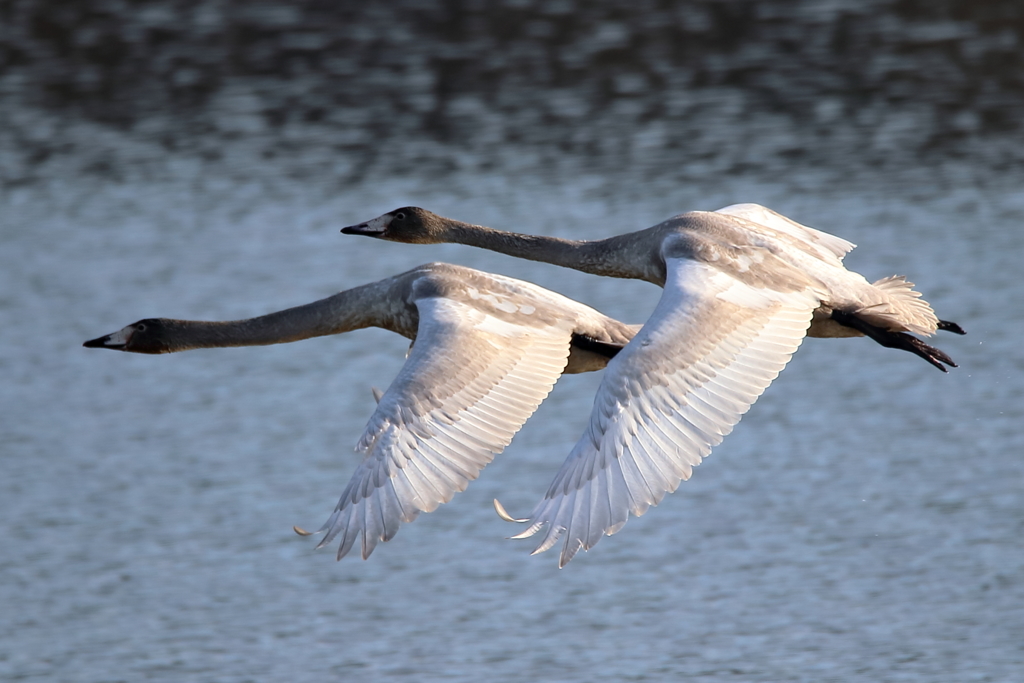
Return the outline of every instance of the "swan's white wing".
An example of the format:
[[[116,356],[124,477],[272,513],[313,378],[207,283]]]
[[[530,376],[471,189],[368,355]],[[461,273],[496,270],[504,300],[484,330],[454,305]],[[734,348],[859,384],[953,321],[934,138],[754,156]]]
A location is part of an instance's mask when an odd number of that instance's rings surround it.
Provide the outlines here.
[[[668,258],[665,290],[652,316],[634,339],[610,362],[598,390],[588,428],[563,465],[544,498],[531,513],[529,528],[516,538],[530,536],[547,527],[534,553],[547,550],[565,535],[559,566],[564,566],[580,548],[589,549],[604,535],[614,534],[626,523],[629,513],[639,516],[690,476],[691,470],[722,440],[786,364],[803,339],[819,299],[808,284],[780,282],[782,291],[746,284],[710,265],[683,258]]]
[[[430,512],[463,489],[496,454],[502,451],[552,388],[566,364],[572,332],[571,321],[543,322],[527,315],[517,318],[449,298],[436,297],[417,300],[419,322],[416,340],[399,375],[383,395],[356,449],[366,455],[341,496],[338,506],[320,531],[328,532],[318,548],[341,536],[338,559],[342,559],[359,539],[363,559],[368,557],[378,542],[392,539],[401,522],[410,522],[421,512]]]
[[[736,216],[781,232],[812,246],[820,258],[833,265],[841,266],[841,260],[856,245],[844,239],[798,223],[772,210],[757,204],[745,203],[732,205],[718,209],[714,213]]]

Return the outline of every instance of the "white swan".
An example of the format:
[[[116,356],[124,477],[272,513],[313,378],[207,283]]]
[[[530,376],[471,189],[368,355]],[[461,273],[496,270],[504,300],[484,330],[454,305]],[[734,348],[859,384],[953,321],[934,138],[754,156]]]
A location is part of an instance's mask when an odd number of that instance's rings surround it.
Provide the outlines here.
[[[340,536],[339,560],[349,552],[358,538],[364,560],[379,542],[392,539],[401,524],[448,501],[504,448],[547,395],[560,375],[602,369],[639,329],[602,315],[594,309],[530,283],[449,264],[431,263],[385,280],[348,290],[320,301],[247,320],[220,323],[147,318],[103,337],[88,341],[83,346],[150,354],[169,353],[199,348],[263,345],[294,341],[369,327],[385,328],[415,341],[398,376],[383,395],[374,394],[379,403],[355,449],[364,455],[333,513],[319,531],[327,532],[318,549]]]
[[[799,224],[759,205],[739,204],[711,212],[685,213],[645,230],[594,241],[577,241],[499,231],[448,219],[416,207],[404,207],[362,224],[344,228],[341,232],[409,243],[460,243],[605,276],[640,279],[665,287],[659,304],[641,331],[609,364],[597,393],[588,428],[527,520],[529,527],[515,538],[527,537],[547,528],[534,552],[546,551],[564,536],[559,566],[564,566],[578,552],[621,529],[630,514],[640,515],[677,487],[729,432],[790,359],[805,335],[820,337],[868,336],[883,345],[911,351],[945,372],[944,364],[956,366],[947,355],[907,333],[932,334],[938,329],[964,333],[957,324],[938,320],[930,307],[904,278],[895,276],[872,283],[843,267],[841,259],[854,245],[842,239]]]

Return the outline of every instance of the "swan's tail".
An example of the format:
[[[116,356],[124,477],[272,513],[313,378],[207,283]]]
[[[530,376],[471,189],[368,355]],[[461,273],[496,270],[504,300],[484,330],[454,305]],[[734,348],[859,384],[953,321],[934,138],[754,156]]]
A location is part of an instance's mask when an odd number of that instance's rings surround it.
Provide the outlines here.
[[[872,285],[883,297],[884,301],[865,307],[857,312],[858,316],[874,325],[890,330],[901,331],[930,336],[940,329],[940,322],[929,304],[921,298],[921,294],[913,289],[913,283],[906,280],[904,276],[894,275],[877,281]]]

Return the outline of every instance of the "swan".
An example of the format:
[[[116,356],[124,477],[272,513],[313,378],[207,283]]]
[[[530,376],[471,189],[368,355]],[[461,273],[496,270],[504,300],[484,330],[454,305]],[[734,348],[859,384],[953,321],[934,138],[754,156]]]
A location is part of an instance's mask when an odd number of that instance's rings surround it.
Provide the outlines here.
[[[379,326],[414,340],[405,363],[386,392],[373,391],[378,404],[355,449],[364,456],[321,532],[327,532],[317,549],[340,537],[337,559],[342,559],[359,539],[363,559],[368,559],[378,542],[392,539],[402,522],[411,522],[422,512],[430,512],[463,489],[506,445],[547,395],[561,374],[600,370],[632,338],[640,326],[623,324],[589,307],[531,283],[450,264],[430,263],[393,277],[342,292],[316,302],[246,320],[215,322],[144,318],[113,333],[85,342],[83,346],[149,354],[171,353],[200,348],[269,345]],[[295,527],[300,536],[311,533]]]
[[[941,370],[957,366],[948,355],[915,337],[943,330],[964,334],[958,324],[940,320],[904,277],[892,276],[873,283],[844,267],[841,259],[855,246],[844,239],[810,228],[757,204],[736,204],[713,212],[697,211],[678,215],[648,229],[600,240],[579,241],[501,231],[445,218],[418,207],[403,207],[364,223],[343,228],[341,232],[406,243],[460,243],[603,276],[644,280],[665,288],[656,308],[639,333],[609,363],[599,387],[586,431],[568,456],[542,500],[526,519],[515,520],[496,502],[501,518],[528,523],[526,530],[512,538],[527,538],[544,530],[533,554],[552,548],[564,535],[559,561],[561,568],[581,549],[589,550],[604,536],[618,532],[631,514],[639,516],[679,486],[732,428],[788,362],[804,338],[866,336],[885,346],[913,352]]]

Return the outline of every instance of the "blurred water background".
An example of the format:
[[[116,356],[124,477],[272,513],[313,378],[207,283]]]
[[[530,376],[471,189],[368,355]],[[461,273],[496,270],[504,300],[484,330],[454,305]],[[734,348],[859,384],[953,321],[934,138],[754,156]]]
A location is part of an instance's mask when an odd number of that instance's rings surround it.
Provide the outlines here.
[[[0,5],[0,516],[0,679],[76,681],[362,681],[1024,681],[1024,402],[1020,259],[1024,251],[1024,6],[1016,2],[865,1],[507,2],[165,2],[8,0]],[[147,316],[232,320],[299,304],[437,259],[534,280],[631,322],[644,320],[660,293],[650,285],[597,278],[456,246],[414,248],[340,236],[337,229],[409,203],[495,227],[586,239],[643,228],[677,212],[750,200],[861,244],[846,261],[869,278],[908,274],[942,317],[964,324],[970,335],[936,339],[962,366],[945,376],[913,357],[860,340],[810,340],[727,440],[678,492],[560,572],[551,553],[531,558],[489,507],[494,496],[520,514],[539,498],[584,425],[599,376],[566,377],[508,449],[463,495],[405,528],[367,562],[314,551],[290,526],[316,527],[328,515],[356,463],[350,452],[373,408],[370,386],[385,387],[402,363],[406,341],[379,329],[267,348],[212,350],[155,358],[84,350],[80,343]]]

